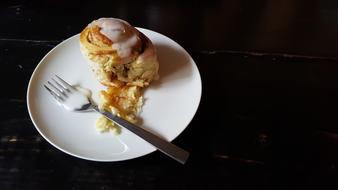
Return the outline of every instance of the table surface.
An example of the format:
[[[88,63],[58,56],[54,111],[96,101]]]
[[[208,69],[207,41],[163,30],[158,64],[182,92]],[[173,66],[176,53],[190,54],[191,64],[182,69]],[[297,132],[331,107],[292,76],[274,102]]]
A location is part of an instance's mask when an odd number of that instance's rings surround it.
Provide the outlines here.
[[[285,0],[281,1],[209,0],[203,3],[196,1],[118,1],[72,2],[64,0],[55,1],[51,0],[41,1],[16,0],[0,2],[0,62],[1,66],[0,77],[2,92],[0,96],[0,189],[98,189],[102,190],[117,189],[338,189],[338,122],[337,118],[338,96],[338,0]],[[42,57],[56,45],[69,37],[78,33],[91,21],[100,17],[116,17],[129,21],[132,25],[154,30],[171,38],[184,47],[193,57],[201,73],[203,89],[201,102],[195,117],[184,132],[172,142],[191,152],[191,156],[186,165],[181,165],[159,152],[155,152],[140,158],[126,161],[105,163],[82,160],[66,154],[53,147],[41,137],[32,124],[26,107],[26,90],[31,74]]]

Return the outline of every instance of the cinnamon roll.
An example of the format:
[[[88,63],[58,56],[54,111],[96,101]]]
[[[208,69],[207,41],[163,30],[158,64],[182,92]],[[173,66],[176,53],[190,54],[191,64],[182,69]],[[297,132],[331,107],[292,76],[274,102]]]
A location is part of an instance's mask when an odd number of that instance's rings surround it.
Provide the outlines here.
[[[80,43],[81,51],[85,57],[89,60],[90,65],[98,80],[104,85],[109,86],[134,85],[142,87],[148,85],[157,75],[159,67],[155,49],[153,45],[149,39],[135,28],[125,21],[113,18],[101,18],[89,24],[80,34]]]
[[[80,48],[82,53],[89,63],[99,82],[108,87],[107,90],[100,91],[99,96],[100,100],[98,108],[106,110],[135,124],[139,124],[140,119],[137,118],[137,114],[140,112],[143,102],[143,98],[141,93],[141,89],[149,85],[151,81],[158,77],[158,73],[159,65],[155,49],[151,41],[142,33],[125,21],[113,18],[101,18],[89,24],[80,34]],[[119,126],[102,116],[96,122],[96,128],[101,132],[112,131],[116,133],[120,132]]]

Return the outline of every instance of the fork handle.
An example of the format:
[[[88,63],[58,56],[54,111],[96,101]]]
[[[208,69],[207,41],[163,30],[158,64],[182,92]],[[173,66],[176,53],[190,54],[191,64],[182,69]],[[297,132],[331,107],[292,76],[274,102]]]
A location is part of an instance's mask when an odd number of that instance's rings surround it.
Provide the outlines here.
[[[98,112],[102,114],[106,117],[122,127],[127,129],[140,137],[146,141],[151,144],[159,150],[170,157],[183,164],[185,163],[189,156],[189,152],[188,152],[181,148],[167,141],[166,141],[150,132],[125,120],[104,110],[100,110],[97,106],[94,106],[94,109]]]

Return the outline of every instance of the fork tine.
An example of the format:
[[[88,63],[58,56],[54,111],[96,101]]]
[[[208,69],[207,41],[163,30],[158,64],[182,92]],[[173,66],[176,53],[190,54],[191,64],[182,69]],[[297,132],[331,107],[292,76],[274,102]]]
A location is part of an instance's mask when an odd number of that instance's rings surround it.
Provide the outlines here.
[[[54,82],[65,95],[68,91],[69,92],[71,91],[68,89],[53,78],[52,79]]]
[[[43,85],[46,89],[56,100],[60,102],[64,101],[64,99],[58,94],[49,88],[48,86],[44,85]]]
[[[66,89],[73,90],[75,90],[75,88],[71,85],[65,81],[57,75],[55,75]]]
[[[49,81],[47,81],[47,82],[51,88],[52,88],[55,93],[56,93],[61,97],[67,97],[66,93],[65,95],[65,92],[62,91],[62,89],[60,89],[53,84]]]

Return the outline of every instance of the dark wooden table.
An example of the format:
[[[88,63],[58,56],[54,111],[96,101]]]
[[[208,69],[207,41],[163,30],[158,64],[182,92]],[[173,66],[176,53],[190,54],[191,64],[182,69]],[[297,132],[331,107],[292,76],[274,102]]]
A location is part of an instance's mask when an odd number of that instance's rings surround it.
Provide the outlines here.
[[[208,0],[203,3],[190,1],[169,1],[165,2],[151,1],[108,1],[74,2],[63,0],[32,1],[24,0],[0,1],[0,90],[0,190],[19,189],[98,189],[102,190],[117,189],[299,189],[338,189],[338,1],[334,0],[285,0],[281,1],[245,0]],[[158,152],[134,160],[106,163],[88,161],[69,156],[50,145],[38,134],[29,117],[26,104],[26,92],[29,79],[34,69],[44,55],[56,45],[67,38],[80,32],[87,23],[100,17],[117,17],[128,21],[133,25],[154,30],[171,38],[180,44],[191,54],[199,68],[202,77],[203,93],[200,106],[193,120],[184,132],[173,142],[190,151],[192,155],[186,165],[181,165]]]

